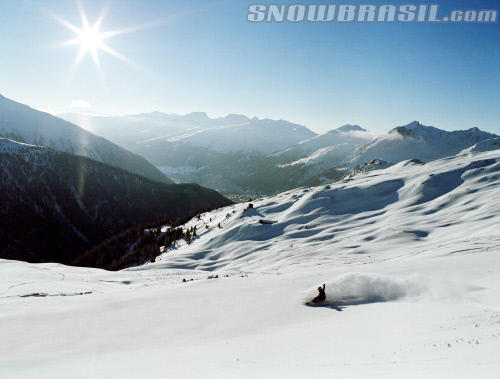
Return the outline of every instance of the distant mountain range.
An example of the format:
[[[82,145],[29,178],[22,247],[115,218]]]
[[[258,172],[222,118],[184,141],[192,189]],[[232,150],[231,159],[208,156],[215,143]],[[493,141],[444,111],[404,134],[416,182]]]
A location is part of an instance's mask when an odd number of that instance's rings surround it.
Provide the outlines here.
[[[85,251],[111,236],[128,228],[157,220],[185,217],[197,211],[225,206],[232,203],[218,193],[195,184],[178,185],[161,183],[113,166],[84,157],[54,150],[50,148],[26,144],[0,138],[0,258],[23,260],[31,262],[54,262],[69,263]]]
[[[303,126],[280,120],[276,121],[267,119],[249,118],[243,115],[232,114],[221,118],[209,118],[205,113],[197,112],[184,115],[154,113],[112,117],[72,114],[64,114],[58,115],[65,119],[112,140],[128,149],[148,157],[158,166],[169,162],[169,158],[161,154],[166,151],[175,150],[192,147],[203,148],[215,153],[230,154],[245,152],[257,152],[267,154],[284,149],[317,134]]]
[[[106,137],[148,159],[157,166],[168,176],[180,182],[195,182],[221,191],[226,194],[255,196],[268,195],[298,187],[317,185],[337,180],[356,167],[374,160],[384,162],[384,167],[408,159],[417,159],[424,162],[454,155],[478,142],[495,138],[496,135],[474,128],[464,131],[449,132],[415,122],[395,128],[383,135],[375,137],[368,131],[357,125],[345,125],[322,134],[317,134],[303,126],[280,120],[262,120],[234,114],[220,118],[210,119],[204,112],[183,115],[155,113],[114,117],[68,114],[61,116]]]
[[[330,155],[336,157],[340,161],[356,147],[372,139],[368,133],[358,126],[348,125],[320,136],[303,126],[286,121],[252,118],[241,115],[232,114],[225,117],[212,119],[204,113],[191,113],[184,116],[154,112],[147,114],[112,117],[72,114],[61,114],[63,118],[111,139],[123,147],[143,156],[156,165],[168,176],[180,182],[194,182],[219,190],[226,194],[257,196],[273,193],[306,185],[315,185],[340,178],[342,174],[331,165],[319,173],[311,170],[300,162],[292,163],[313,153],[318,149],[335,145],[335,152],[330,151]]]

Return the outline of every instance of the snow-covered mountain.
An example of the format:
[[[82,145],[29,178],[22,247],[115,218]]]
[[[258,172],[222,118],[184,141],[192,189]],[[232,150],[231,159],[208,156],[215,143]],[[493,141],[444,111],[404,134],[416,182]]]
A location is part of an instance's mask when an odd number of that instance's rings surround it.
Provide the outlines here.
[[[457,154],[465,148],[469,148],[477,143],[486,143],[485,150],[489,147],[488,142],[497,136],[474,128],[464,131],[457,131],[449,132],[432,127],[424,126],[417,122],[413,122],[407,125],[395,128],[383,135],[373,139],[369,133],[357,126],[348,125],[340,128],[334,135],[343,135],[352,136],[350,140],[331,146],[321,148],[308,156],[287,164],[284,166],[299,165],[307,167],[309,176],[328,177],[328,172],[333,169],[342,170],[344,166],[353,173],[364,172],[376,169],[384,168],[407,159],[414,159],[425,162]],[[311,142],[317,140],[324,135],[312,138]],[[335,142],[327,139],[325,145]],[[348,134],[341,128],[347,128]],[[299,146],[308,142],[304,141]]]
[[[369,132],[357,125],[345,125],[325,133],[303,141],[281,153],[280,156],[299,157],[297,159],[283,166],[289,166],[302,165],[310,167],[310,171],[318,173],[340,165],[343,160],[351,154],[357,147],[365,144],[374,138]]]
[[[357,125],[344,125],[340,127],[300,142],[296,145],[282,153],[290,152],[294,152],[301,155],[308,155],[318,151],[320,149],[345,146],[353,147],[353,149],[358,146],[366,143],[373,139],[373,136],[366,130]]]
[[[216,192],[196,185],[170,185],[154,181],[115,167],[83,157],[61,152],[44,147],[20,143],[0,137],[0,257],[34,262],[47,261],[67,263],[106,238],[133,226],[165,218],[186,217],[196,211],[231,204],[228,200]]]
[[[298,189],[245,204],[234,205],[201,215],[188,222],[183,228],[197,227],[199,235],[191,244],[183,243],[161,256],[157,262],[118,272],[0,260],[0,350],[2,374],[7,377],[79,378],[96,377],[258,377],[317,378],[346,377],[379,378],[497,378],[500,371],[500,231],[500,149],[484,152],[474,151],[424,164],[417,161],[404,161],[383,170],[372,171],[328,186]],[[326,302],[316,307],[306,306],[322,283],[326,284]]]
[[[165,183],[174,183],[160,171],[145,159],[124,149],[105,139],[97,136],[75,125],[46,113],[37,111],[25,105],[8,99],[0,95],[0,137],[8,138],[30,144],[46,146],[56,150],[83,156],[124,169],[133,173],[139,174],[151,179]]]
[[[214,127],[190,133],[167,139],[156,139],[153,141],[147,141],[147,144],[153,147],[158,143],[168,148],[173,145],[179,144],[195,146],[208,149],[218,153],[224,153],[229,154],[243,152],[256,152],[268,154],[281,150],[294,145],[316,134],[303,126],[295,124],[282,120],[274,120],[254,118],[246,122],[233,125]]]
[[[468,148],[463,150],[462,153],[477,152],[491,151],[492,150],[500,149],[500,137],[496,137],[496,138],[489,139],[479,142],[472,146]]]
[[[184,115],[166,114],[159,112],[145,114],[107,117],[77,114],[60,114],[61,117],[107,138],[135,152],[153,160],[158,164],[164,164],[165,160],[158,162],[162,157],[155,155],[157,150],[167,150],[181,148],[186,145],[208,149],[217,153],[258,152],[268,153],[287,148],[316,134],[303,126],[280,120],[259,119],[255,117],[251,119],[244,115],[232,114],[218,118],[209,118],[204,112],[195,112]]]
[[[344,166],[355,173],[382,168],[409,159],[415,159],[426,162],[453,155],[482,141],[486,142],[498,136],[474,128],[464,131],[456,131],[450,132],[423,125],[415,121],[405,126],[397,127],[385,134],[373,139],[370,134],[358,126],[347,125],[323,135],[317,136],[307,141],[302,142],[292,149],[287,150],[298,152],[301,146],[311,146],[310,150],[318,149],[311,154],[284,165],[285,166],[302,166],[307,167],[307,176],[329,178],[328,172],[334,169],[341,170]],[[375,166],[369,162],[376,162]]]
[[[352,155],[346,159],[345,163],[351,167],[376,159],[381,159],[393,163],[397,163],[404,160],[414,158],[426,162],[445,157],[454,155],[458,153],[462,150],[482,141],[497,137],[497,135],[482,131],[477,128],[461,131],[454,131],[450,132],[430,126],[425,126],[416,121],[407,125],[396,127],[387,133],[375,139],[369,143],[356,149]]]
[[[58,116],[68,121],[78,125],[94,133],[107,138],[125,148],[134,151],[141,152],[141,147],[149,140],[173,138],[188,133],[193,133],[208,128],[242,124],[251,121],[247,116],[231,114],[225,117],[212,119],[202,112],[195,112],[184,115],[172,114],[167,114],[160,112],[152,112],[132,115],[116,116],[103,116],[88,114],[69,113],[59,114]]]

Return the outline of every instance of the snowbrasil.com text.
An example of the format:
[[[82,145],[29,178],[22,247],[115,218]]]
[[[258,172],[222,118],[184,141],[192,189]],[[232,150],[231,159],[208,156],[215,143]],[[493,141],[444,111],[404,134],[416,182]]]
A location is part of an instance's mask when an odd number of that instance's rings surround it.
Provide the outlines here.
[[[439,4],[422,4],[418,5],[410,4],[401,5],[341,4],[259,4],[249,4],[247,15],[247,21],[255,23],[312,22],[399,22],[460,23],[496,23],[498,14],[497,9],[473,10],[453,10],[445,14],[440,14]]]

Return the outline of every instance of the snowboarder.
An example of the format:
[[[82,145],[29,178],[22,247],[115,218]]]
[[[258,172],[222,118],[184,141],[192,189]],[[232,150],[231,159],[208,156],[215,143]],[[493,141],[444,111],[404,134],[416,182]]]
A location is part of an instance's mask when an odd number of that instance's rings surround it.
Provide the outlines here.
[[[313,299],[313,303],[320,303],[326,300],[325,288],[326,286],[327,285],[323,284],[323,287],[318,287],[318,292],[319,292],[318,296],[317,296]]]

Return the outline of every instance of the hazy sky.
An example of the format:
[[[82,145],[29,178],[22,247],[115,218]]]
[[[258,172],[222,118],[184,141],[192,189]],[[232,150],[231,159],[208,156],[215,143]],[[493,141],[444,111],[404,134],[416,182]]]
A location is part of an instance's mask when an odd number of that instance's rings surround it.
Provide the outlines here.
[[[181,113],[204,111],[213,117],[235,112],[253,116],[285,119],[305,125],[316,131],[328,130],[346,123],[356,123],[377,133],[416,120],[445,129],[466,129],[474,126],[500,134],[500,24],[399,24],[395,23],[253,24],[246,21],[247,8],[251,2],[243,0],[212,1],[208,0],[112,0],[100,30],[105,32],[145,24],[152,26],[106,39],[109,46],[130,60],[126,62],[104,52],[98,52],[103,76],[98,72],[90,54],[84,56],[76,70],[71,71],[80,46],[57,46],[62,42],[75,38],[75,33],[50,16],[49,11],[78,27],[82,26],[76,2],[66,0],[0,0],[0,93],[9,98],[52,112],[73,111],[89,111],[106,114],[119,114],[158,111]],[[498,1],[432,1],[440,4],[442,13],[452,9],[500,9]],[[91,25],[96,21],[103,7],[103,1],[81,0]]]

